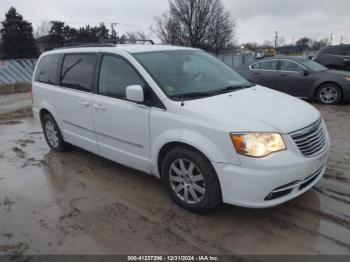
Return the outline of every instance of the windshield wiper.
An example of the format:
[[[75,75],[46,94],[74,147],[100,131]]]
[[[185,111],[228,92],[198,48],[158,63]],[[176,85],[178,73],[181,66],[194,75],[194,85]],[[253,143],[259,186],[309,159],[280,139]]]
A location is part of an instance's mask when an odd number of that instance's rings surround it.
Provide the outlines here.
[[[213,92],[212,94],[219,94],[233,91],[237,91],[243,89],[252,87],[254,85],[243,85],[239,86],[231,85],[232,86],[227,86],[227,87]]]
[[[177,94],[169,96],[170,98],[181,99],[186,98],[190,98],[205,97],[213,95],[211,94],[213,93],[205,92],[191,92],[189,93]]]

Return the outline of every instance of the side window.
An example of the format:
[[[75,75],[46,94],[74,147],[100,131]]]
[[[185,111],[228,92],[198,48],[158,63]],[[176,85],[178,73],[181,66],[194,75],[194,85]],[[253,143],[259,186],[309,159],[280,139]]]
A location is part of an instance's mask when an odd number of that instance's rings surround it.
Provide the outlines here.
[[[260,63],[260,69],[263,70],[277,70],[277,64],[278,60],[267,60]]]
[[[260,69],[260,64],[262,63],[255,63],[257,64],[253,64],[251,67],[251,69],[254,69],[252,70],[256,69],[254,70],[259,69]]]
[[[35,81],[36,81],[49,84],[56,85],[58,84],[58,79],[57,74],[59,61],[60,59],[60,55],[58,54],[55,54],[51,55],[47,55],[40,59],[37,69],[35,77]]]
[[[114,56],[104,56],[102,60],[100,71],[99,82],[99,94],[111,97],[122,99],[126,99],[126,87],[133,85],[139,85],[143,86],[144,84],[143,82],[132,67],[132,66],[122,59]]]
[[[96,55],[92,54],[68,54],[65,55],[62,67],[60,79],[61,81],[61,86],[77,90],[83,91],[90,92],[92,88],[94,72],[95,72]]]
[[[298,64],[292,61],[284,60],[280,60],[280,70],[283,71],[295,72],[299,72],[303,71],[303,68]]]

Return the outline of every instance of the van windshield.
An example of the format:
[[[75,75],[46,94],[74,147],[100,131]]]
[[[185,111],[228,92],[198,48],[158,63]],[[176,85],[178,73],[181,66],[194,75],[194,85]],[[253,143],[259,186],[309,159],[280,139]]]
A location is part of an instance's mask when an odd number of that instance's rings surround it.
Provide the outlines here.
[[[134,56],[150,74],[167,96],[175,100],[180,99],[190,99],[216,95],[241,89],[250,87],[253,85],[228,66],[211,55],[203,51],[191,50],[177,50],[175,51],[167,51],[140,53],[134,54]]]

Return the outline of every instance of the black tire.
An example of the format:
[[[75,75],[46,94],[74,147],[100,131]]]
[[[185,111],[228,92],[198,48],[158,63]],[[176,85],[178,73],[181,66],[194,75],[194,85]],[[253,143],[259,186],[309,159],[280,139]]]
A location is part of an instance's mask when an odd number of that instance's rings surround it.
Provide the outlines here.
[[[339,86],[335,84],[331,83],[326,83],[319,87],[316,93],[316,98],[319,103],[324,104],[331,105],[335,105],[339,103],[341,101],[342,97],[342,92]],[[329,96],[326,95],[328,92]]]
[[[42,126],[45,138],[47,143],[51,149],[52,150],[56,152],[62,152],[66,151],[68,146],[63,139],[62,133],[61,132],[55,120],[52,115],[48,114],[45,114],[42,118]],[[49,130],[52,128],[55,133],[56,131],[56,135],[54,139],[53,137]]]
[[[196,151],[186,147],[182,147],[178,146],[168,152],[161,163],[161,174],[162,180],[172,200],[180,206],[192,212],[201,214],[210,212],[219,206],[222,202],[222,198],[220,184],[215,171],[213,167],[206,157]],[[187,183],[183,180],[183,182],[177,182],[171,181],[175,174],[173,170],[170,170],[172,164],[176,164],[179,160],[183,160],[188,172],[191,162],[195,166],[190,173],[195,175],[188,175],[187,179]],[[182,190],[177,193],[175,191],[181,183],[184,185],[183,194],[185,194],[185,190],[187,190],[188,200],[187,202],[177,194],[181,194]],[[194,182],[194,177],[200,177],[201,174],[203,178],[203,182],[201,181]],[[197,191],[198,185],[206,190],[203,194]],[[193,194],[197,195],[198,198],[196,203],[196,201]],[[195,188],[194,183],[199,183]],[[192,199],[193,203],[189,203]]]

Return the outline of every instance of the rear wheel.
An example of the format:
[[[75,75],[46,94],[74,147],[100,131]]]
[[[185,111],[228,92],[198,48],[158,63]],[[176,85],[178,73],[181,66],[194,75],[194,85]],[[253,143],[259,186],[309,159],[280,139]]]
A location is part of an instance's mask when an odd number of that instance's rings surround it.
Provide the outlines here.
[[[211,164],[203,155],[196,151],[185,147],[177,147],[167,153],[161,165],[162,180],[169,194],[174,202],[180,206],[190,211],[197,213],[206,213],[211,211],[217,207],[221,202],[221,194],[220,185],[215,171]]]
[[[333,105],[338,104],[341,100],[342,94],[341,90],[337,85],[330,83],[329,84],[325,84],[320,87],[317,92],[317,99],[320,103],[325,104]]]
[[[52,150],[58,152],[62,152],[66,150],[68,145],[64,142],[63,137],[59,128],[56,122],[52,116],[53,115],[47,114],[43,116],[42,120],[42,124],[45,138],[47,142],[47,143]]]

